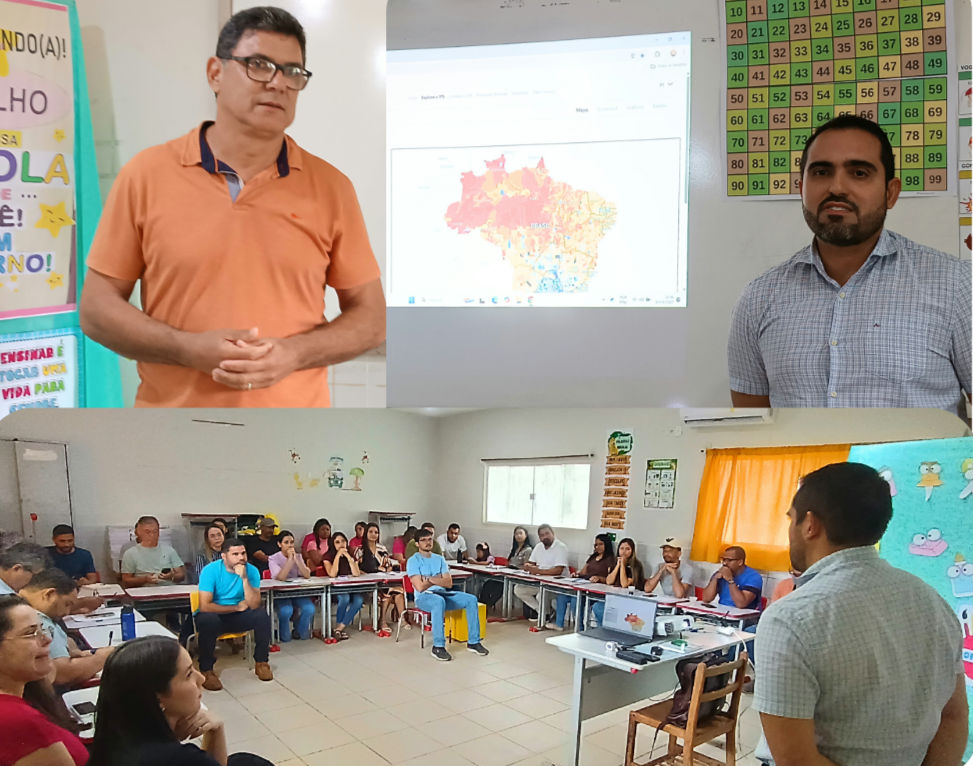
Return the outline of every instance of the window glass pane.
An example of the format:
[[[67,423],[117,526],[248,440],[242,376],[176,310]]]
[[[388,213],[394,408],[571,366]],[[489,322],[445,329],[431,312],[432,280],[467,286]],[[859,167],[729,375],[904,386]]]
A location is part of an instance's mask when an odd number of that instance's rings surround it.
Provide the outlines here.
[[[531,518],[531,502],[530,497],[533,480],[533,466],[510,467],[506,466],[492,466],[487,468],[487,506],[486,521],[498,523],[523,523]]]

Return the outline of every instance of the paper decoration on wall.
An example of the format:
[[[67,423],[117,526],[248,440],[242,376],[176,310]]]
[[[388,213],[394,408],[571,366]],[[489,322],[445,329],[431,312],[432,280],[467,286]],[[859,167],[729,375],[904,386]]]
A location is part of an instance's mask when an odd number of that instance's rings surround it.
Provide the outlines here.
[[[78,331],[48,331],[0,336],[0,418],[19,409],[76,407],[78,403],[79,379]]]
[[[342,467],[344,463],[344,459],[339,456],[332,456],[329,460],[329,465],[325,473],[327,480],[327,487],[332,488],[341,489],[344,482],[344,477]]]
[[[937,528],[927,530],[926,534],[918,533],[913,537],[912,541],[909,545],[909,554],[932,557],[938,556],[944,552],[947,548],[948,544],[942,537],[941,531]]]
[[[947,578],[950,580],[953,596],[957,598],[973,597],[973,563],[966,561],[963,553],[957,552],[953,564],[946,571]]]
[[[365,465],[369,463],[369,458],[367,452],[363,451],[361,461],[360,461],[362,465]]]
[[[959,499],[965,499],[973,494],[973,458],[967,458],[962,461],[960,469],[964,480],[967,482],[965,486],[959,494]]]
[[[677,459],[656,459],[647,461],[643,507],[659,509],[672,509],[674,505]]]
[[[891,469],[884,465],[878,472],[881,477],[889,484],[891,497],[895,497],[897,493],[897,489],[895,484],[893,475]]]
[[[296,463],[300,462],[301,458],[300,454],[296,450],[292,449],[289,452],[290,459],[292,463]]]
[[[963,478],[963,462],[973,457],[973,439],[967,437],[924,441],[852,446],[848,461],[865,463],[875,468],[888,467],[901,482],[903,477],[910,477],[893,500],[893,514],[882,540],[879,555],[893,566],[912,573],[933,587],[956,614],[973,609],[973,560],[973,509],[970,499],[959,499],[960,490],[969,481]],[[915,555],[909,550],[918,532],[928,539],[932,530],[937,530],[946,547],[938,556]],[[932,477],[942,483],[939,488],[922,486],[913,489],[920,464],[930,469],[934,463],[942,472],[919,473],[921,478]],[[973,704],[973,675],[967,675],[967,696]],[[963,763],[973,755],[973,739],[969,739]],[[936,496],[926,501],[926,489]],[[973,644],[967,644],[965,651],[973,652]]]
[[[600,527],[604,529],[621,530],[625,528],[631,465],[631,454],[634,444],[631,432],[616,430],[609,434],[606,461]]]
[[[973,687],[973,604],[968,604],[963,606],[957,611],[964,634],[964,639],[962,651],[962,659],[968,687]]]
[[[920,480],[916,486],[925,490],[925,500],[928,502],[931,498],[934,489],[945,484],[940,477],[942,469],[941,464],[935,461],[923,461],[918,468],[921,476]]]
[[[49,2],[1,1],[3,22],[0,32],[0,88],[3,94],[3,119],[0,131],[0,320],[75,310],[76,276],[74,125],[74,87],[69,8]]]
[[[362,468],[355,466],[348,471],[349,475],[352,479],[352,487],[344,487],[345,490],[361,491],[360,480],[366,474]]]

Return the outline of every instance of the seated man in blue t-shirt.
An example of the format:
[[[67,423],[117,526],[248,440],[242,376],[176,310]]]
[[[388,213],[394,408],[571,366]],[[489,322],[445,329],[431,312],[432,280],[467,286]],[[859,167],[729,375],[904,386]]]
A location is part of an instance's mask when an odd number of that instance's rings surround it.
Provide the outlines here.
[[[720,604],[731,607],[760,610],[763,584],[762,576],[755,570],[746,565],[746,552],[741,546],[729,546],[724,551],[721,557],[722,566],[714,573],[703,591],[702,600],[710,602],[718,595]],[[754,642],[750,641],[745,645],[751,663],[756,666],[754,654]],[[744,628],[745,631],[755,633],[756,623]]]
[[[95,567],[91,553],[87,550],[75,546],[75,535],[72,527],[65,524],[57,524],[52,531],[52,538],[53,546],[48,546],[47,550],[55,566],[67,574],[79,586],[100,582],[100,577]]]
[[[746,552],[741,546],[729,546],[724,551],[721,557],[722,566],[713,574],[703,591],[702,600],[710,603],[718,595],[720,604],[731,607],[760,610],[763,581],[759,573],[746,565]]]
[[[274,678],[268,662],[271,633],[271,616],[261,607],[260,575],[256,567],[247,563],[246,547],[242,540],[230,537],[223,542],[221,559],[204,566],[199,575],[199,611],[193,616],[198,637],[199,669],[204,675],[203,688],[214,692],[224,688],[214,670],[215,660],[214,654],[217,637],[222,633],[254,630],[254,651],[255,673],[261,681],[270,681]]]
[[[416,533],[415,540],[418,551],[407,560],[407,574],[410,578],[415,591],[416,607],[430,613],[433,636],[432,654],[437,660],[448,661],[452,659],[445,647],[444,614],[447,609],[466,609],[468,636],[467,649],[484,657],[490,652],[480,643],[479,608],[476,597],[468,593],[451,591],[452,581],[448,566],[443,556],[432,552],[434,539],[433,532],[428,529],[421,529]]]

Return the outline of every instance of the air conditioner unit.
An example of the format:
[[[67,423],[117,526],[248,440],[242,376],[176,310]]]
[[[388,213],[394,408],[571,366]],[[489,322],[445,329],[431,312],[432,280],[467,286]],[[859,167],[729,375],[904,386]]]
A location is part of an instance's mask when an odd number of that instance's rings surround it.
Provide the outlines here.
[[[680,410],[680,416],[685,426],[698,428],[728,426],[759,425],[773,423],[773,408],[687,408]]]

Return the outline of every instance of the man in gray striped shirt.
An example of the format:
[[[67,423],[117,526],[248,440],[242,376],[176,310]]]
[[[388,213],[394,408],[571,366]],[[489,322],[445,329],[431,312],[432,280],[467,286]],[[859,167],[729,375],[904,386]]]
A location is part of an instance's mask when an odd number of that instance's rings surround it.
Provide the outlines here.
[[[871,467],[856,463],[836,463],[805,476],[788,512],[791,565],[802,572],[793,594],[772,604],[760,620],[755,641],[761,669],[756,679],[754,706],[758,712],[776,766],[959,766],[966,743],[968,714],[962,660],[962,637],[958,620],[946,602],[928,584],[880,559],[874,546],[884,533],[892,514],[889,485]]]
[[[733,311],[728,347],[730,387],[733,406],[818,407],[934,407],[965,415],[963,395],[971,392],[971,263],[924,246],[884,229],[885,216],[898,199],[901,183],[895,176],[893,149],[879,125],[855,115],[842,115],[821,126],[806,144],[801,160],[801,195],[805,220],[815,236],[811,245],[748,284]]]

